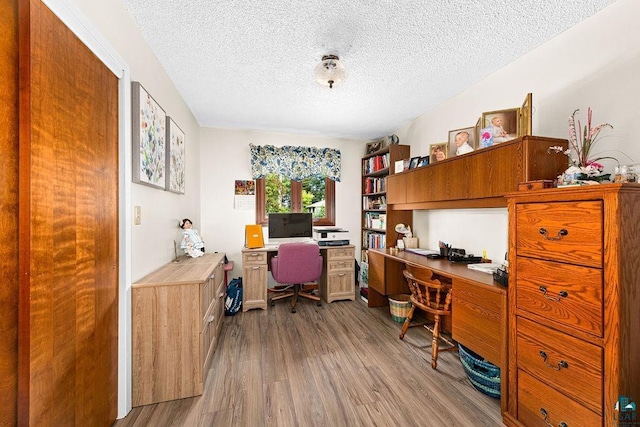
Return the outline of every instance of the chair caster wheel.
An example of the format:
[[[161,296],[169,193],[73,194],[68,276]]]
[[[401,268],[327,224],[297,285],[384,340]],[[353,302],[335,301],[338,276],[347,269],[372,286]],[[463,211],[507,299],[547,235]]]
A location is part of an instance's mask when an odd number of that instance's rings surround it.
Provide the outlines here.
[[[320,306],[322,305],[320,301],[318,301],[317,304],[318,307],[322,307]]]
[[[296,308],[294,307],[292,307],[291,310],[292,313],[296,313]]]
[[[273,301],[271,301],[270,304],[271,307],[274,307],[275,306],[275,302]]]

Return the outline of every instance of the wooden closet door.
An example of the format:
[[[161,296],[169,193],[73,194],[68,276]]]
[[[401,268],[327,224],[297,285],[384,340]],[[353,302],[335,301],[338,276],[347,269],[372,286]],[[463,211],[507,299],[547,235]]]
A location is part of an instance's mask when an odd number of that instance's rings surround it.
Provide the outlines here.
[[[17,237],[18,209],[18,44],[17,21],[17,2],[13,0],[0,0],[0,219],[0,426],[11,426],[16,424],[17,392],[17,351],[18,317],[18,241]]]
[[[20,229],[20,302],[18,420],[20,424],[109,426],[115,420],[117,407],[117,326],[118,148],[118,80],[40,0],[20,0],[19,18],[20,38],[20,178],[19,186]]]

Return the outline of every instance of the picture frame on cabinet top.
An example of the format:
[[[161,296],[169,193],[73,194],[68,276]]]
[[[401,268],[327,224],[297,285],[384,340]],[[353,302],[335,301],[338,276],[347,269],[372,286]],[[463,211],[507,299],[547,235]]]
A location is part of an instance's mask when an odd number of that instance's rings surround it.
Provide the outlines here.
[[[448,142],[444,142],[440,143],[430,144],[429,154],[430,158],[430,164],[435,163],[439,161],[445,160],[448,156],[448,149],[449,145]]]
[[[481,133],[488,132],[491,134],[492,145],[498,144],[503,142],[507,142],[520,136],[520,108],[491,111],[482,113],[482,128]]]
[[[415,156],[417,157],[412,157],[409,164],[409,169],[413,169],[417,167],[420,160],[420,156]]]
[[[453,130],[448,132],[449,150],[450,156],[465,154],[473,151],[477,148],[475,144],[476,138],[476,130],[475,126]],[[461,147],[457,147],[459,143]]]
[[[521,131],[519,136],[532,135],[532,93],[528,93],[520,109],[520,127]]]

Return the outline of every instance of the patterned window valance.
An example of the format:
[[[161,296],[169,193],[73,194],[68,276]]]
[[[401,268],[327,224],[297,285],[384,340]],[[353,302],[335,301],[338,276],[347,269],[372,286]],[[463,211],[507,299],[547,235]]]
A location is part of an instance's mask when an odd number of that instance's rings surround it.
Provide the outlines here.
[[[269,145],[257,146],[250,144],[251,154],[251,171],[254,179],[262,178],[271,173],[280,174],[294,180],[299,181],[314,176],[320,175],[339,182],[341,173],[341,155],[339,150],[326,148],[302,147],[287,146],[277,147]]]

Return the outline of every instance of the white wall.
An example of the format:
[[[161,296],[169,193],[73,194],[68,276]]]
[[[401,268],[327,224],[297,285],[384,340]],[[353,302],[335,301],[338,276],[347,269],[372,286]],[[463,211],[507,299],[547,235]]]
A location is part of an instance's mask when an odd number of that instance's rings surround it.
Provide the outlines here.
[[[614,126],[613,130],[605,129],[595,152],[616,157],[624,164],[640,160],[640,146],[635,135],[640,119],[640,80],[638,72],[640,68],[640,28],[637,24],[637,18],[640,14],[640,2],[633,0],[619,0],[597,14],[577,25],[446,102],[422,115],[396,132],[402,143],[411,145],[412,155],[426,155],[430,143],[446,141],[449,130],[475,125],[482,112],[519,107],[528,92],[533,92],[533,135],[568,138],[568,117],[578,107],[582,121],[586,123],[586,109],[591,106],[596,124],[607,122]],[[414,227],[420,240],[420,246],[434,248],[440,239],[478,254],[485,248],[492,259],[501,261],[507,248],[506,209],[490,210],[481,209],[477,211],[427,211],[414,213]],[[606,163],[607,171],[613,172],[614,163]]]
[[[97,1],[91,0],[66,0],[70,3],[74,3],[96,28],[113,46],[130,67],[132,81],[140,82],[166,112],[186,134],[185,163],[187,168],[185,195],[180,195],[137,184],[131,186],[131,206],[141,206],[142,214],[142,225],[132,225],[132,253],[131,258],[132,280],[135,281],[173,259],[173,241],[181,236],[177,223],[180,218],[190,217],[197,225],[200,221],[200,127],[163,68],[135,25],[133,19],[120,0]]]
[[[360,207],[361,175],[360,160],[364,153],[365,141],[352,140],[304,135],[283,134],[254,131],[228,130],[203,128],[201,134],[201,166],[202,182],[201,197],[202,209],[200,231],[208,251],[224,251],[229,259],[234,261],[234,270],[230,273],[230,277],[241,277],[241,250],[244,243],[244,227],[248,224],[255,224],[255,210],[244,210],[234,209],[234,180],[251,180],[249,144],[281,146],[285,145],[322,147],[339,149],[341,153],[342,176],[341,181],[336,183],[336,226],[341,227],[351,232],[351,242],[360,248],[360,222],[359,217]]]

